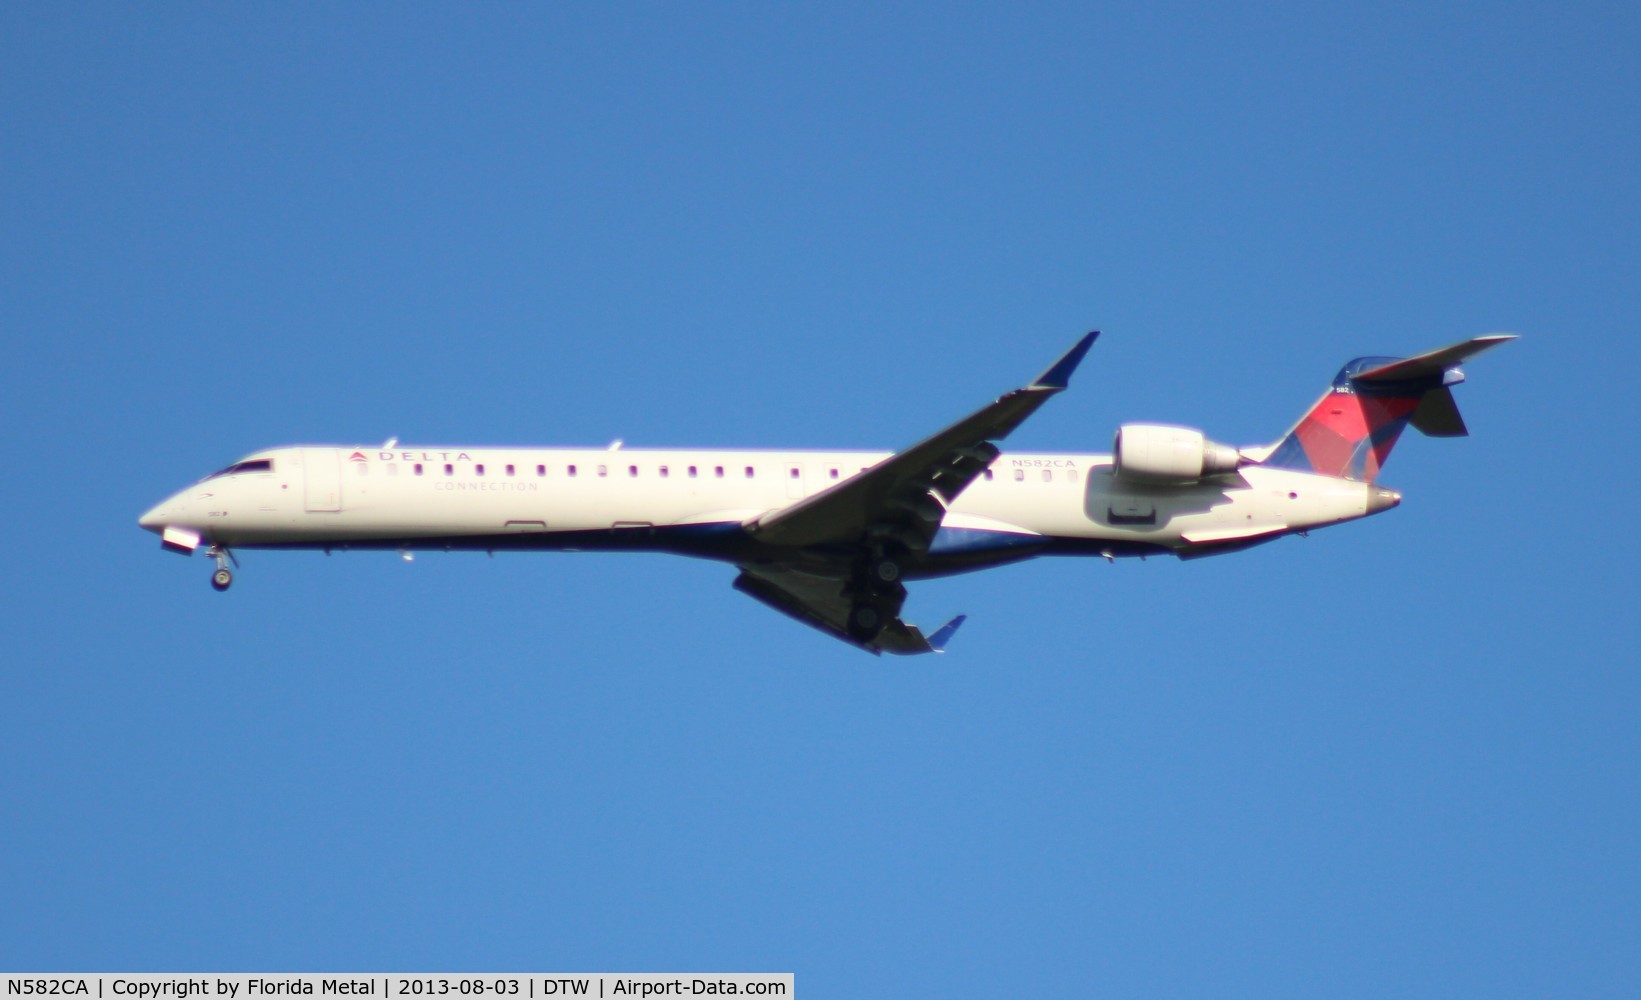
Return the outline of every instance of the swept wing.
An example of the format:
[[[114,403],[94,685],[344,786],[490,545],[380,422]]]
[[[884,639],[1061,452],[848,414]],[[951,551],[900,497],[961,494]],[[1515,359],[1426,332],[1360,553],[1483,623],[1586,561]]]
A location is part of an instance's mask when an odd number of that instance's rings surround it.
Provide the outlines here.
[[[1038,378],[932,436],[872,466],[864,472],[791,505],[756,517],[744,526],[763,543],[784,546],[808,546],[855,543],[870,535],[895,536],[913,552],[925,552],[948,506],[1000,453],[992,442],[1002,440],[1050,398],[1068,387],[1070,377],[1099,334],[1090,332]]]
[[[743,529],[778,554],[773,561],[743,565],[734,586],[792,617],[873,652],[912,653],[938,651],[962,620],[961,616],[928,638],[898,617],[906,592],[896,581],[872,580],[867,569],[882,558],[914,560],[927,552],[950,504],[997,458],[1000,442],[1050,398],[1068,387],[1070,377],[1099,335],[1090,332],[1032,382],[855,476],[796,503],[745,521]],[[869,602],[885,621],[872,635],[851,624],[851,614]],[[779,557],[782,549],[791,553],[790,560]]]

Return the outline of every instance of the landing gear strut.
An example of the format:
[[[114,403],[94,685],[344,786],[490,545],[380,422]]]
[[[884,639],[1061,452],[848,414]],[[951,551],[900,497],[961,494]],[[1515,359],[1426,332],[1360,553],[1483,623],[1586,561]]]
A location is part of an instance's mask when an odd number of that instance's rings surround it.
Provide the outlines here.
[[[848,617],[847,629],[851,637],[862,643],[870,643],[880,634],[884,626],[894,617],[906,596],[906,589],[900,582],[903,570],[896,553],[877,548],[864,562],[858,565],[854,586],[854,601]]]
[[[226,591],[233,582],[233,574],[229,567],[231,562],[237,566],[237,560],[227,548],[213,544],[208,550],[206,554],[215,560],[216,568],[211,577],[211,586],[219,592]]]

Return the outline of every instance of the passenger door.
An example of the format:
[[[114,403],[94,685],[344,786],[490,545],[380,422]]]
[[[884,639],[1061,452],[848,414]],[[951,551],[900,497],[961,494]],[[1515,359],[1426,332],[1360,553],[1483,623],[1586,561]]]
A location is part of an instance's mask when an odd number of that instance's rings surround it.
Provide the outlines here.
[[[305,509],[309,512],[336,512],[342,509],[340,464],[341,459],[339,450],[330,448],[307,448],[302,450],[305,482]]]

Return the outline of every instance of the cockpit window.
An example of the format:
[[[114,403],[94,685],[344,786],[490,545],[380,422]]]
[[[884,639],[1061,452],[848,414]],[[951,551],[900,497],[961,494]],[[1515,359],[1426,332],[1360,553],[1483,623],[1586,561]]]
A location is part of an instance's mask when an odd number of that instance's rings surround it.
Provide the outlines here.
[[[207,478],[217,478],[223,476],[247,473],[266,473],[272,471],[272,461],[264,459],[238,462],[223,469]]]

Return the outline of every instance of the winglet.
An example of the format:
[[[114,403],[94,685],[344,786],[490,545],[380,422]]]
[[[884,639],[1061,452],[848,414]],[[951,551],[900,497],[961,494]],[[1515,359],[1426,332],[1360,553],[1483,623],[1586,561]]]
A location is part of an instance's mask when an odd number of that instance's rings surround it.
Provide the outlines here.
[[[943,654],[946,646],[966,619],[966,615],[960,614],[929,636],[927,642],[932,651]]]
[[[1036,388],[1063,389],[1067,388],[1071,376],[1099,335],[1099,331],[1093,331],[1084,336],[1063,356],[1041,375],[1031,383],[1031,387]]]

